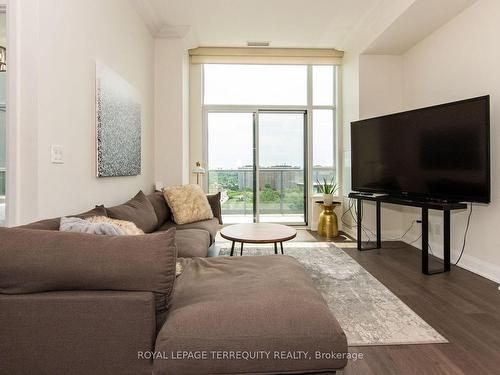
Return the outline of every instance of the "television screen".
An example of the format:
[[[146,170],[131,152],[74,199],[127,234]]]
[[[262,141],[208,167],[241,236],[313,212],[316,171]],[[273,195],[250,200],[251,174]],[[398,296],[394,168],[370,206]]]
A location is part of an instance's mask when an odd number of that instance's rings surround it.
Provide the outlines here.
[[[410,197],[486,203],[490,201],[490,157],[489,134],[489,96],[475,98],[352,122],[351,129],[352,187],[355,191],[401,195]]]

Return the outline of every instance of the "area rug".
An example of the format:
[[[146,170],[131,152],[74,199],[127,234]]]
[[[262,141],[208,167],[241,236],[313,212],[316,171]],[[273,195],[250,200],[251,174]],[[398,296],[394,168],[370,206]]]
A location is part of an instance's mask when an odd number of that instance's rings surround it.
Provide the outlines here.
[[[414,312],[387,288],[345,252],[330,243],[293,242],[284,244],[285,254],[296,258],[310,274],[316,286],[322,293],[329,307],[338,320],[346,334],[349,346],[390,345],[435,343],[444,343],[449,342]],[[275,254],[272,245],[245,245],[242,256],[263,255]],[[218,243],[220,257],[230,255],[230,243]],[[239,246],[235,247],[235,255],[239,256]]]

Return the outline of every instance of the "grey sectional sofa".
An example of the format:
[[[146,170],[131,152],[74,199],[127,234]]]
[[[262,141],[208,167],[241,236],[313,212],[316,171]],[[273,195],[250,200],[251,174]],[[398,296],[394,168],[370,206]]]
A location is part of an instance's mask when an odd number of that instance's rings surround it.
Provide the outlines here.
[[[117,219],[131,221],[146,233],[152,233],[166,230],[174,227],[177,229],[176,238],[179,257],[206,257],[209,247],[214,243],[216,235],[222,221],[220,203],[220,194],[206,195],[214,213],[214,218],[188,224],[178,225],[174,222],[169,208],[161,191],[156,191],[146,196],[141,191],[126,203],[112,207],[97,206],[92,210],[76,215],[69,215],[83,218],[94,216],[107,216]],[[60,218],[52,218],[39,221],[21,226],[20,228],[58,231]]]
[[[188,226],[176,226],[169,218],[168,208],[163,207],[160,192],[147,196],[149,206],[141,193],[123,205],[107,208],[100,206],[79,216],[83,217],[103,214],[122,218],[137,214],[133,221],[149,234],[137,236],[101,236],[57,231],[58,219],[45,220],[20,227],[0,230],[0,374],[151,374],[160,375],[245,374],[330,374],[346,365],[347,344],[345,335],[309,276],[295,259],[280,255],[257,257],[221,257],[205,258],[207,248],[213,241],[220,222],[219,197],[209,197],[216,219]],[[184,272],[175,278],[175,257],[196,255],[185,262]],[[141,211],[143,206],[154,208],[155,218]]]

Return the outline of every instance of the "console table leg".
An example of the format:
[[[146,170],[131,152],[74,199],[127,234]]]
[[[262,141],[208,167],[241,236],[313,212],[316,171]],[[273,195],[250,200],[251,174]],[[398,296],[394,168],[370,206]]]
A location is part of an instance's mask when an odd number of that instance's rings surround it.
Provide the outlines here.
[[[357,248],[358,250],[362,250],[362,211],[362,200],[361,199],[357,199]]]
[[[275,254],[278,254],[277,245],[277,243],[274,243],[274,250]]]
[[[448,272],[451,268],[450,263],[451,256],[450,255],[450,211],[444,209],[443,214],[443,227],[444,247],[443,245],[444,253],[444,272]]]
[[[244,243],[242,241],[241,243],[240,256],[242,256],[243,252],[243,247]]]
[[[381,248],[381,203],[382,202],[378,201],[376,203],[376,246],[377,248]]]
[[[233,256],[235,244],[235,243],[233,240],[231,247],[230,257],[231,256]]]
[[[428,224],[429,226],[428,219],[428,209],[426,208],[422,208],[422,273],[427,274],[429,274],[428,263]]]

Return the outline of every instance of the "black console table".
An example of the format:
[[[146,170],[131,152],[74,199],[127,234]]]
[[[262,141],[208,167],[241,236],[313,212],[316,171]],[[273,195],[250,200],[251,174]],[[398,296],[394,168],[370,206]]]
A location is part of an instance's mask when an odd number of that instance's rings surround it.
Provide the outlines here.
[[[467,204],[463,203],[428,201],[418,201],[385,195],[372,195],[360,193],[350,193],[349,198],[357,199],[357,250],[370,250],[362,248],[362,202],[363,200],[376,202],[376,247],[369,249],[381,248],[381,203],[387,203],[421,208],[422,234],[422,273],[429,275],[432,274],[446,272],[450,271],[450,212],[454,210],[467,208]],[[429,209],[438,210],[443,211],[444,263],[443,270],[430,271],[428,263],[429,259],[428,244],[428,231],[429,227],[428,214]]]

